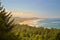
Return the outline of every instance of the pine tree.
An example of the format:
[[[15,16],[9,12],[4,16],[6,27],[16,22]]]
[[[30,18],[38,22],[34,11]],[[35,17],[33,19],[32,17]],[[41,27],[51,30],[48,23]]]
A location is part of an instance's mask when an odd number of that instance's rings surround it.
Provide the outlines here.
[[[2,5],[1,7],[1,1],[0,3],[0,40],[17,40],[17,39],[16,35],[12,34],[11,31],[15,26],[14,21],[14,19],[11,19],[12,16],[10,11],[10,13],[8,13],[5,11],[5,7],[4,9]]]
[[[14,22],[13,24],[14,19],[11,20],[12,14],[11,16],[11,12],[9,13],[8,14],[2,6],[1,5],[1,1],[0,4],[0,32],[7,32],[11,31],[14,26]]]

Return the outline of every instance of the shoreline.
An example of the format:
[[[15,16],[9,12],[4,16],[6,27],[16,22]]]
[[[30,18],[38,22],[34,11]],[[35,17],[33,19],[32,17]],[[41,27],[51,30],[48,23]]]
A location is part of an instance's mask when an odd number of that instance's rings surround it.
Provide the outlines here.
[[[31,24],[35,21],[37,20],[26,20],[18,24],[23,25],[27,25]]]
[[[29,20],[26,20],[18,24],[23,25],[30,25],[37,22],[38,21],[45,20],[43,19],[33,19]]]

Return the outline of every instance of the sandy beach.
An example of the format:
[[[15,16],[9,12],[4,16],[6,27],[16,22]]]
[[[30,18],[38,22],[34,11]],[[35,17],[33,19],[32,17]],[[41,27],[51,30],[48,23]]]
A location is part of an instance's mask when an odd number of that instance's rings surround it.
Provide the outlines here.
[[[24,21],[18,24],[24,25],[22,24],[27,25],[31,24],[35,21],[37,20],[28,20]]]
[[[40,21],[40,19],[35,19],[37,20],[27,20],[20,23],[18,24],[22,25],[25,24],[23,25],[28,25],[38,21]],[[41,20],[43,20],[42,18]]]

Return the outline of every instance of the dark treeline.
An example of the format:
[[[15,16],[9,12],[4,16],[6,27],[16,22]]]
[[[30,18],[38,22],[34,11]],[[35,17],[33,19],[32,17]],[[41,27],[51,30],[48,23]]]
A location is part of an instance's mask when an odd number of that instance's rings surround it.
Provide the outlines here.
[[[13,20],[14,22],[14,19],[10,20],[12,16],[11,13],[7,13],[4,8],[0,6],[0,40],[60,40],[60,29],[51,28],[51,29],[41,27],[39,28],[33,27],[26,25],[21,25],[17,24],[19,25],[14,24]]]

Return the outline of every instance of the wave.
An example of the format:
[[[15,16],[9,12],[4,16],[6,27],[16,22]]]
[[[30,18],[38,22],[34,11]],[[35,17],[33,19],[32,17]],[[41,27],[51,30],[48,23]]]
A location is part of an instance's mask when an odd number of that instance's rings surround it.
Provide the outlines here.
[[[40,27],[41,26],[49,28],[60,28],[60,19],[56,19],[58,18],[54,19],[40,19],[35,21],[31,24],[29,25],[34,26]]]

